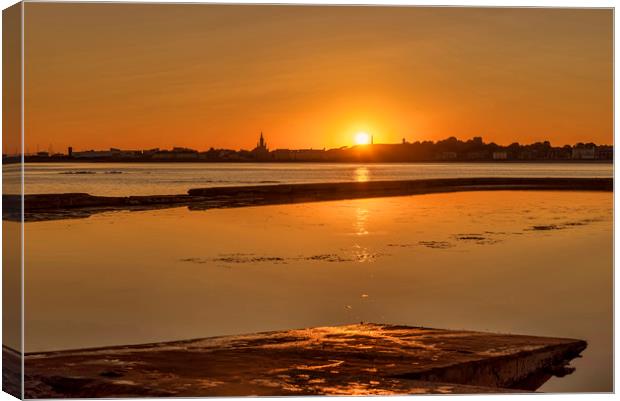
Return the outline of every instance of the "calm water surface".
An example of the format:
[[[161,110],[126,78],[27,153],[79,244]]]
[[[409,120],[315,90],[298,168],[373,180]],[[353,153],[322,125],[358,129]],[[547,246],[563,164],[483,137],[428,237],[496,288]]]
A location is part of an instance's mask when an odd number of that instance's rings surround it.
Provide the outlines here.
[[[394,164],[262,163],[226,163],[216,164],[194,163],[30,163],[25,166],[25,193],[51,193],[84,192],[96,195],[118,196],[168,194],[181,194],[192,188],[219,186],[258,185],[284,183],[330,182],[435,178],[478,177],[611,177],[613,173],[613,164],[537,163],[420,163]],[[17,165],[4,166],[6,178],[18,174]],[[19,193],[18,185],[12,193]]]
[[[612,391],[612,193],[585,192],[533,192],[503,191],[440,194],[200,211],[181,208],[153,211],[104,213],[85,219],[25,223],[26,270],[25,274],[26,352],[159,341],[366,321],[586,339],[589,344],[581,359],[574,360],[575,374],[547,381],[541,391]]]

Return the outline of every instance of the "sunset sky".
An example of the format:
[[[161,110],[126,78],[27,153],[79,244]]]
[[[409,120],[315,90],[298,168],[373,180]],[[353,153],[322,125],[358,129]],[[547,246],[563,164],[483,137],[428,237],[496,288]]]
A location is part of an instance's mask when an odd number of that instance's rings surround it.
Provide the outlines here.
[[[202,150],[211,147],[252,149],[262,129],[271,148],[329,148],[352,145],[357,131],[372,133],[375,143],[443,139],[452,135],[463,139],[477,136],[502,144],[548,140],[557,145],[580,142],[613,143],[612,78],[612,11],[608,9],[493,9],[470,8],[266,6],[25,3],[25,129],[27,149],[65,151],[68,145],[77,150],[116,147],[131,149],[184,146]]]

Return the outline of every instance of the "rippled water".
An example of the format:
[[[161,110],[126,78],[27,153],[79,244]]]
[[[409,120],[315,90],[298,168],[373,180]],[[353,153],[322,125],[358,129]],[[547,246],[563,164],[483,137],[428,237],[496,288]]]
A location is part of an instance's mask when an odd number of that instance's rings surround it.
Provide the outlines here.
[[[587,192],[546,192],[499,191],[453,193],[199,211],[183,208],[135,212],[109,212],[82,219],[26,223],[25,321],[25,351],[36,351],[149,342],[361,322],[377,322],[585,339],[589,344],[581,359],[575,361],[576,372],[564,378],[554,378],[542,387],[542,391],[612,391],[612,193]]]
[[[25,193],[52,193],[83,192],[95,195],[123,196],[134,195],[175,194],[186,193],[188,189],[204,187],[317,182],[331,182],[436,178],[479,177],[609,177],[613,176],[613,164],[537,163],[421,163],[393,164],[259,163],[97,163],[30,163],[25,166]],[[17,177],[18,165],[4,166],[5,180],[20,182],[10,177]],[[5,186],[5,193],[19,193],[19,185]]]

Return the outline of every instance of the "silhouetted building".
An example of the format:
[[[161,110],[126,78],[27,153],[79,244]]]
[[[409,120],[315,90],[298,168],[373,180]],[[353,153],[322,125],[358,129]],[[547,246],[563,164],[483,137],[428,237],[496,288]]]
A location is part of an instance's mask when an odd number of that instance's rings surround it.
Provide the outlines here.
[[[252,153],[256,159],[263,160],[268,159],[269,157],[269,152],[266,141],[265,140],[262,131],[261,131],[259,140],[256,147],[252,150]]]
[[[458,155],[457,154],[456,152],[441,152],[436,155],[436,158],[439,160],[456,160]]]
[[[317,149],[300,149],[293,151],[293,156],[294,160],[299,161],[320,161],[325,160],[326,156],[325,150]]]
[[[142,150],[142,155],[145,156],[151,156],[161,151],[160,150],[159,148],[154,148],[152,149]]]
[[[613,147],[611,146],[597,146],[596,149],[596,158],[599,160],[612,160],[613,158]]]
[[[273,156],[274,160],[281,161],[289,161],[294,160],[294,156],[293,151],[292,151],[288,149],[277,149],[271,152]]]
[[[174,148],[170,151],[165,150],[156,152],[152,156],[153,159],[166,160],[191,160],[198,159],[199,154],[198,151],[193,149],[180,147],[172,147]]]
[[[497,152],[493,152],[492,156],[493,160],[507,160],[508,158],[508,153],[505,151],[495,151]]]
[[[584,160],[594,160],[596,156],[596,148],[594,147],[574,147],[572,150],[572,157],[573,159]]]
[[[107,151],[103,150],[97,150],[99,151],[94,150],[90,150],[84,151],[72,152],[73,157],[78,158],[94,159],[99,158],[111,158],[114,156],[114,152],[111,150]]]

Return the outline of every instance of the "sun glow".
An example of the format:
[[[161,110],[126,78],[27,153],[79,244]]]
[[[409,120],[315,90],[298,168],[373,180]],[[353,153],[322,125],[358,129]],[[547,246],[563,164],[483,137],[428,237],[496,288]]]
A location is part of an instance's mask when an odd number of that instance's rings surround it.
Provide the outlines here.
[[[358,132],[355,136],[355,143],[358,145],[366,145],[371,143],[371,137],[368,133],[364,132]]]

